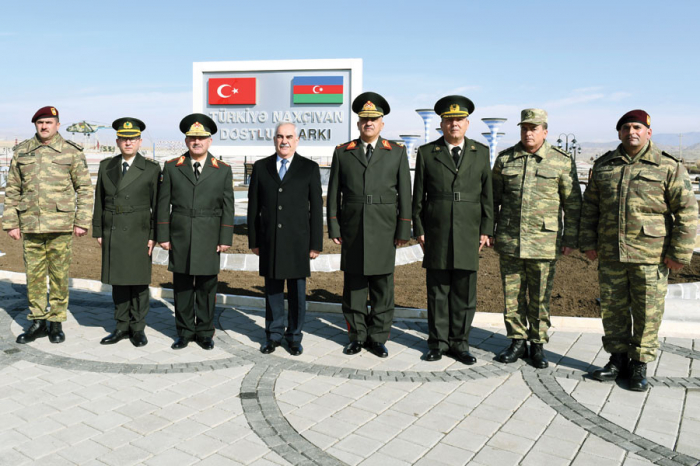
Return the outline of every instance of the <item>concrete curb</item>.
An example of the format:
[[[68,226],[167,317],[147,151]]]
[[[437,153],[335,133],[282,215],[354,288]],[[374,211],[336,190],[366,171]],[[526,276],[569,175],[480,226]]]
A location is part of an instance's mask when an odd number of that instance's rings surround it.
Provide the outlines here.
[[[661,327],[661,335],[683,337],[684,336],[697,337],[700,333],[700,306],[692,300],[687,298],[680,299],[667,296],[666,301],[666,309]],[[603,334],[601,319],[595,318],[567,317],[551,316],[552,330],[567,331],[579,331]],[[265,298],[257,297],[222,294],[217,294],[216,301],[218,305],[229,307],[244,307],[265,309]],[[477,312],[472,325],[483,328],[498,329],[503,329],[503,317],[501,313]],[[72,278],[69,285],[73,289],[98,293],[111,293],[112,287],[95,280]],[[396,307],[395,312],[395,318],[399,320],[406,319],[412,320],[421,319],[427,319],[427,309]],[[307,312],[342,314],[342,309],[340,304],[307,301]],[[18,284],[26,284],[26,274],[0,270],[0,280]],[[149,287],[152,299],[173,299],[173,289]]]

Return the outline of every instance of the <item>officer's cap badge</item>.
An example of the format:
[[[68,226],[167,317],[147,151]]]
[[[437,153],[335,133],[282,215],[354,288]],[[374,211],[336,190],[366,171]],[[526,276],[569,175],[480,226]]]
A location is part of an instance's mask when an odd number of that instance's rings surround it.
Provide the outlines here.
[[[57,112],[55,108],[54,107],[50,107],[52,108],[50,109],[53,116],[56,116],[57,114]]]
[[[131,129],[133,128],[133,124],[131,122],[127,121],[126,121],[123,126],[124,129]]]
[[[370,101],[368,101],[363,105],[362,110],[367,111],[376,111],[376,107],[375,104]]]

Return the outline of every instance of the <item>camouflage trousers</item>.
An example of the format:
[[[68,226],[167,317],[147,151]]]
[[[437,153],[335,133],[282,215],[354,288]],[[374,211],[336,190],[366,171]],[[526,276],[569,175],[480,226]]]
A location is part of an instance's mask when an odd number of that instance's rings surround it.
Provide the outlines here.
[[[601,316],[604,329],[603,346],[607,353],[627,353],[631,359],[647,363],[655,360],[658,347],[658,332],[664,313],[669,269],[663,264],[634,264],[615,261],[599,261],[599,275],[601,306]]]
[[[499,260],[504,296],[504,318],[508,339],[526,339],[534,343],[547,343],[549,338],[547,332],[551,325],[549,307],[556,260],[522,259],[510,256],[501,255]]]
[[[54,322],[64,322],[67,316],[69,272],[72,250],[72,240],[71,233],[23,234],[23,254],[27,278],[27,294],[30,313],[27,319],[34,320],[43,319]],[[46,279],[48,273],[49,279],[49,299],[50,309],[47,309],[47,294]]]

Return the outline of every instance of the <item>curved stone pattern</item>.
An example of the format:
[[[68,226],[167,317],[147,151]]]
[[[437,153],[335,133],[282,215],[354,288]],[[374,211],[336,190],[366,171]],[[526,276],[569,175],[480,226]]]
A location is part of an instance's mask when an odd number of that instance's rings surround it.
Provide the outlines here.
[[[450,463],[450,455],[484,464],[498,464],[507,461],[547,463],[547,432],[565,431],[569,422],[586,433],[575,450],[582,459],[596,448],[592,442],[603,440],[639,463],[699,465],[698,457],[676,450],[613,421],[614,415],[591,409],[585,397],[598,391],[627,395],[644,405],[645,396],[622,391],[618,386],[590,380],[586,373],[596,364],[604,363],[607,355],[599,352],[599,335],[557,332],[548,346],[551,369],[535,370],[522,361],[508,365],[496,363],[493,356],[509,343],[501,334],[479,329],[472,329],[472,350],[480,362],[474,366],[464,366],[448,357],[434,364],[421,361],[427,330],[425,322],[399,321],[394,325],[389,346],[391,357],[382,361],[364,352],[348,358],[340,353],[346,338],[342,317],[334,315],[308,315],[303,356],[293,358],[281,347],[273,355],[262,355],[258,349],[263,337],[264,312],[253,308],[217,309],[216,350],[205,353],[196,347],[178,352],[168,349],[174,335],[172,304],[165,300],[153,300],[148,322],[149,346],[134,350],[127,341],[108,348],[97,344],[111,325],[111,298],[106,294],[73,291],[70,302],[72,320],[66,323],[68,339],[63,345],[51,345],[44,339],[25,346],[13,343],[16,336],[26,324],[24,286],[0,283],[0,371],[22,372],[24,366],[42,366],[59,374],[65,371],[132,377],[196,377],[182,386],[175,382],[171,393],[204,390],[192,381],[199,376],[214,377],[225,372],[240,382],[238,411],[227,414],[220,404],[180,421],[176,419],[167,428],[184,439],[189,429],[206,431],[206,435],[195,436],[171,452],[156,450],[152,443],[135,441],[120,445],[99,444],[105,462],[119,462],[125,447],[142,461],[168,454],[189,454],[190,461],[211,456],[248,463],[259,457],[276,464],[344,465],[394,458],[408,464],[417,461]],[[700,419],[697,396],[700,380],[689,361],[700,359],[692,343],[687,347],[663,342],[660,349],[664,370],[650,364],[650,395],[657,389],[682,392],[688,426]],[[86,432],[104,427],[112,439],[124,435],[151,439],[170,412],[139,413],[141,406],[151,405],[142,401],[123,406],[112,425],[101,419],[81,428]],[[37,438],[12,448],[8,458],[19,465],[44,453],[24,447]],[[20,434],[0,434],[0,439],[11,448],[16,437],[30,435],[28,425],[13,413],[7,422],[20,424]],[[351,414],[368,418],[360,426],[346,422]],[[678,425],[679,439],[698,434]],[[191,400],[178,410],[193,410],[203,402]],[[217,393],[232,395],[229,384],[220,382]],[[7,411],[6,395],[0,398],[0,414]],[[541,424],[540,432],[527,439],[537,422]],[[692,448],[693,441],[678,442],[682,448]],[[539,412],[537,421],[527,418],[529,412]],[[345,426],[344,434],[326,426]],[[196,423],[197,415],[203,416],[209,424]],[[125,399],[131,397],[128,386],[123,386]],[[393,436],[378,440],[392,428]],[[118,420],[130,413],[135,419]],[[228,421],[217,427],[218,418]],[[84,388],[82,397],[93,393]],[[236,420],[245,418],[246,427]]]

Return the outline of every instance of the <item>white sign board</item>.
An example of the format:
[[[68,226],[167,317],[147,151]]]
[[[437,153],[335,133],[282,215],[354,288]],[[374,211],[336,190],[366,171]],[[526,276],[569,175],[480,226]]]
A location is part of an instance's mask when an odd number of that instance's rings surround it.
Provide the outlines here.
[[[193,66],[193,111],[210,116],[218,125],[218,133],[213,136],[212,153],[218,156],[262,156],[274,153],[274,130],[278,123],[288,120],[297,126],[300,138],[298,152],[307,157],[330,157],[335,146],[357,137],[357,116],[351,110],[351,103],[362,91],[362,59],[329,59],[325,60],[296,60],[217,62],[195,62]]]

